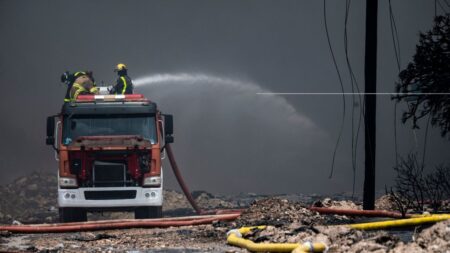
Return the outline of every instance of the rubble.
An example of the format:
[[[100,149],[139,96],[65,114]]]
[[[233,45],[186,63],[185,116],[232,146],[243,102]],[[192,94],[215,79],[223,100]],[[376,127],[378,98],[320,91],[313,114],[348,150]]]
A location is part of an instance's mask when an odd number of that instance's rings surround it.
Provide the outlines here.
[[[272,197],[274,198],[268,198],[256,201],[246,210],[242,214],[236,221],[237,226],[247,226],[270,225],[280,227],[290,226],[292,224],[298,224],[304,226],[311,226],[319,224],[330,224],[345,223],[351,220],[349,217],[333,215],[327,216],[320,215],[319,213],[309,210],[306,206],[298,202],[293,202],[286,199]]]
[[[333,200],[330,198],[325,198],[325,199],[317,201],[313,203],[313,206],[318,207],[324,207],[338,209],[347,209],[358,210],[362,210],[362,205],[356,203],[350,200]]]
[[[446,252],[443,250],[450,250],[450,220],[438,223],[429,228],[425,229],[416,237],[415,241],[420,247],[424,248],[429,252]]]
[[[11,183],[0,187],[0,224],[12,224],[49,223],[59,222],[57,203],[57,179],[55,174],[44,172],[34,172],[29,175],[17,179]],[[167,216],[193,215],[195,213],[183,193],[172,190],[164,190],[163,214]],[[237,206],[230,202],[203,191],[195,193],[195,199],[201,208],[206,209],[236,208]],[[98,213],[88,213],[88,220],[123,219],[134,218],[133,212],[110,212]]]
[[[418,231],[412,238],[410,233],[407,240],[400,239],[400,233],[393,231],[361,231],[352,229],[345,225],[359,220],[344,216],[334,215],[322,215],[309,209],[306,203],[284,198],[286,196],[272,197],[242,194],[244,201],[224,196],[216,196],[203,191],[199,191],[192,194],[202,208],[208,209],[235,208],[252,200],[250,207],[236,220],[231,222],[218,222],[206,225],[163,228],[111,230],[73,233],[37,234],[18,235],[5,232],[0,233],[0,251],[73,252],[143,251],[168,252],[247,252],[246,250],[231,246],[226,244],[226,232],[232,229],[247,226],[268,225],[264,230],[254,230],[245,237],[257,243],[285,243],[324,242],[329,248],[329,253],[338,253],[387,252],[391,253],[412,252],[446,252],[450,247],[450,221],[441,222],[427,228],[415,227]],[[52,222],[57,220],[56,195],[56,178],[53,174],[34,173],[29,176],[20,178],[5,186],[0,187],[0,221],[8,225],[15,220],[21,223]],[[166,215],[174,215],[193,214],[193,211],[183,194],[172,190],[168,190],[163,193],[165,199],[163,209]],[[315,202],[316,206],[346,209],[361,209],[361,205],[348,200],[325,199]],[[110,214],[92,214],[88,219],[123,218],[132,218],[132,213],[114,213]],[[377,200],[377,209],[392,210],[391,201],[388,196],[383,196]]]
[[[193,196],[200,207],[206,210],[217,209],[229,209],[236,208],[237,206],[229,202],[215,196],[207,192],[203,191],[199,192],[193,192]]]
[[[375,204],[375,209],[378,210],[384,210],[393,211],[397,210],[397,208],[392,196],[388,194],[386,194],[376,199]]]
[[[53,207],[57,206],[57,185],[56,174],[34,172],[28,176],[19,178],[7,185],[0,186],[0,223],[6,224],[17,223],[57,222],[58,220],[57,209]]]

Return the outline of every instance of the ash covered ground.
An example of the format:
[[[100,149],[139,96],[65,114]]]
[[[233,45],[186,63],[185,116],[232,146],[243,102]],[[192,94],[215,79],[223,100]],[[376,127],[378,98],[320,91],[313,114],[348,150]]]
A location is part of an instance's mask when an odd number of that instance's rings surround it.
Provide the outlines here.
[[[401,235],[405,231],[379,231],[369,232],[354,230],[339,224],[345,224],[363,221],[363,219],[337,215],[321,215],[308,209],[313,202],[317,205],[346,209],[361,209],[360,203],[342,199],[345,195],[332,199],[319,196],[289,195],[275,196],[261,196],[253,194],[243,194],[232,196],[215,196],[206,192],[195,192],[194,197],[203,209],[228,208],[247,208],[239,218],[231,222],[217,222],[207,225],[162,228],[142,229],[108,230],[89,232],[42,234],[12,234],[4,231],[0,233],[0,251],[33,252],[125,252],[129,251],[140,252],[245,252],[247,251],[226,244],[226,231],[243,226],[267,225],[267,229],[254,231],[247,235],[247,238],[259,243],[277,242],[302,243],[308,241],[323,242],[327,244],[330,252],[450,252],[450,221],[442,222],[432,226],[409,228],[407,237]],[[10,184],[0,187],[0,220],[1,224],[22,223],[52,223],[58,220],[56,201],[56,176],[48,174],[34,173],[26,177],[19,178]],[[193,215],[193,211],[182,194],[175,191],[166,191],[163,209],[165,216]],[[89,216],[89,220],[96,220],[122,218],[132,218],[132,213],[112,213],[100,214],[96,213]],[[392,210],[393,206],[388,197],[384,196],[377,201],[377,209]]]

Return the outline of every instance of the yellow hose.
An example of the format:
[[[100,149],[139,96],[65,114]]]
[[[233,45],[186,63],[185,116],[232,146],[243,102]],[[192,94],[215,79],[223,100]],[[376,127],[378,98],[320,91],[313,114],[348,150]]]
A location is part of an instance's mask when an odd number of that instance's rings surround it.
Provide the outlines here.
[[[407,226],[415,226],[429,223],[433,223],[450,219],[450,214],[437,214],[439,215],[434,215],[415,218],[403,219],[388,221],[372,222],[368,223],[352,224],[348,225],[352,228],[362,230],[366,230],[383,229],[396,227]]]
[[[256,229],[265,229],[267,226],[257,226],[255,227],[244,227],[237,229],[230,230],[227,234],[227,240],[228,244],[244,248],[252,252],[288,252],[297,253],[316,252],[320,253],[325,251],[328,247],[323,243],[312,243],[308,242],[303,244],[293,243],[254,243],[253,241],[243,238],[243,236]],[[422,215],[414,218],[387,221],[353,224],[347,225],[353,229],[365,230],[383,229],[404,226],[415,226],[423,224],[434,223],[450,219],[450,214],[439,214],[435,215]]]
[[[309,252],[321,252],[325,251],[327,247],[324,243],[310,243],[308,242],[303,244],[293,243],[255,243],[250,240],[241,237],[255,229],[265,229],[267,226],[258,226],[256,227],[243,227],[239,229],[230,230],[227,234],[228,234],[227,240],[228,244],[244,248],[252,252],[294,252],[298,253]]]

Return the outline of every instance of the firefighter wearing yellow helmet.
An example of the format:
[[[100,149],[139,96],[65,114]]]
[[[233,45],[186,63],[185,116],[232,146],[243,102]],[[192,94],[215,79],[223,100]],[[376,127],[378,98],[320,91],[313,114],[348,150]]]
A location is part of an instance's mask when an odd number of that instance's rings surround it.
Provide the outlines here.
[[[61,81],[67,85],[67,89],[65,97],[63,102],[70,102],[75,101],[79,95],[94,94],[98,94],[98,90],[96,86],[92,71],[79,71],[71,74],[67,71],[61,76]]]
[[[132,94],[133,92],[133,86],[131,78],[127,75],[127,68],[125,64],[121,63],[120,63],[115,67],[114,72],[117,72],[118,76],[118,78],[114,87],[110,90],[110,94]]]

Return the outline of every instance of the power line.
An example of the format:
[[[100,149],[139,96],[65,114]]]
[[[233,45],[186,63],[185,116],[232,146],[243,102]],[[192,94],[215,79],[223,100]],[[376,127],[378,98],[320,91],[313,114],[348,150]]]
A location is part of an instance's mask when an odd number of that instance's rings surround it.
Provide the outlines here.
[[[447,0],[443,0],[444,2],[447,6],[448,7],[450,8],[450,5]]]
[[[258,92],[257,95],[345,95],[345,96],[349,95],[353,96],[354,95],[366,95],[395,96],[423,96],[446,95],[450,95],[450,93],[441,93],[437,92],[433,93],[406,93],[384,92],[333,92]]]
[[[388,1],[389,5],[389,14],[391,33],[393,44],[395,55],[398,72],[400,72],[401,68],[400,47],[399,37],[394,14],[391,2],[391,0]],[[394,143],[395,157],[396,167],[398,167],[398,149],[397,128],[397,102],[394,102]]]
[[[438,5],[440,8],[444,13],[448,13],[449,12],[444,9],[446,8],[444,8],[439,0],[437,0]]]
[[[352,198],[355,194],[356,178],[356,171],[357,153],[357,149],[362,116],[363,112],[361,108],[362,100],[361,95],[358,95],[360,108],[359,110],[359,114],[356,133],[355,137],[355,121],[354,123],[355,117],[355,96],[352,96],[352,109],[351,120],[352,126],[351,130],[352,136],[352,142],[351,146],[352,158],[353,180],[352,185]],[[354,93],[356,87],[357,92],[360,92],[359,86],[350,61],[348,47],[348,24],[350,8],[351,4],[351,0],[346,0],[345,18],[344,27],[344,46],[347,66],[349,73],[352,93]]]
[[[395,158],[396,166],[398,169],[398,150],[397,133],[397,102],[395,102],[394,105],[394,123],[394,142]]]
[[[353,81],[352,71],[349,59],[348,50],[348,39],[347,26],[348,22],[349,10],[351,4],[351,0],[346,0],[345,16],[344,27],[344,48],[346,59],[347,67],[349,72],[352,94],[354,91],[354,79]],[[354,150],[355,150],[354,121],[354,109],[355,99],[353,95],[352,97],[351,116],[351,151],[352,169],[353,173],[352,188],[352,198],[354,195],[355,189],[356,171],[356,167],[355,154]]]
[[[434,15],[436,18],[437,14],[437,0],[434,0]]]
[[[401,67],[400,49],[400,45],[398,32],[392,7],[391,2],[391,0],[388,1],[389,5],[389,10],[390,22],[391,34],[393,42],[395,56],[398,70],[400,71]]]
[[[327,22],[326,7],[326,0],[323,0],[323,13],[325,29],[327,38],[328,44],[332,58],[338,77],[342,92],[343,103],[342,120],[338,138],[334,149],[332,161],[331,169],[329,177],[330,179],[332,177],[334,170],[335,160],[336,154],[342,135],[345,121],[346,107],[344,91],[344,87],[341,75],[338,67],[332,47],[329,34]]]
[[[426,151],[428,135],[428,132],[431,119],[431,112],[428,117],[427,125],[426,126],[424,140],[424,144],[422,158],[422,167],[424,167],[426,155]]]

